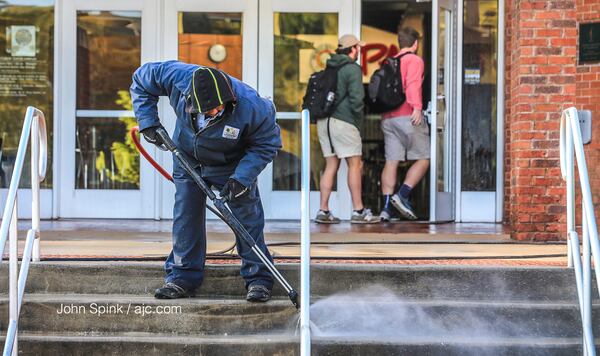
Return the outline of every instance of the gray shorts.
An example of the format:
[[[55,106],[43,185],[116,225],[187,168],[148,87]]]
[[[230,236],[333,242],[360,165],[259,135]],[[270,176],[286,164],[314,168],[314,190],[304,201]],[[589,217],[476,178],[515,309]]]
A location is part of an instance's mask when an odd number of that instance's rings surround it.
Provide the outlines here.
[[[384,134],[385,152],[385,159],[391,161],[397,161],[430,159],[430,145],[429,128],[424,118],[419,126],[412,125],[410,116],[401,116],[387,119],[382,119],[381,127]]]

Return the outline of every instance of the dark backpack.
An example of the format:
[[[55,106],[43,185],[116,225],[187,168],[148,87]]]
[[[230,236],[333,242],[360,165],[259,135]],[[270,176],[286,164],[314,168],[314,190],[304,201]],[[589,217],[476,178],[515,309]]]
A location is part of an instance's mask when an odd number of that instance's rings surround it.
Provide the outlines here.
[[[378,70],[374,72],[370,80],[368,88],[368,102],[371,113],[385,113],[397,108],[405,102],[406,96],[402,84],[402,79],[400,67],[400,59],[411,52],[395,57],[386,59]]]
[[[336,107],[335,103],[337,100],[336,96],[338,72],[343,66],[351,63],[345,63],[336,67],[327,67],[323,70],[313,73],[309,79],[305,95],[304,94],[302,108],[309,110],[311,123],[315,123],[319,119],[330,117],[333,113]]]

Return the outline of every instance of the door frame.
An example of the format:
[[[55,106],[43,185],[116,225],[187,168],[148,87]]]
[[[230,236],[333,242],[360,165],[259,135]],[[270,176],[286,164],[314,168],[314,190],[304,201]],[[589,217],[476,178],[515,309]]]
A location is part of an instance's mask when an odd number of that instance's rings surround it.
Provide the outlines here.
[[[241,80],[245,83],[256,89],[258,84],[258,3],[253,0],[224,0],[205,2],[200,2],[196,0],[167,0],[162,3],[161,22],[163,28],[159,39],[161,46],[161,60],[169,60],[178,59],[178,12],[199,12],[242,13],[242,39],[243,43],[242,54],[242,76]],[[173,209],[175,188],[173,183],[164,179],[156,174],[158,197],[156,204],[155,218],[171,219],[173,215]],[[166,97],[161,97],[159,103],[159,113],[162,123],[169,133],[173,132],[177,118]],[[153,148],[158,162],[168,171],[172,171],[172,154]],[[217,219],[216,215],[207,210],[207,219]]]
[[[461,115],[460,108],[457,104],[458,88],[461,82],[460,70],[463,63],[458,63],[458,53],[462,46],[461,39],[458,35],[457,26],[461,20],[457,20],[462,13],[457,0],[432,0],[431,72],[431,96],[429,109],[430,128],[430,168],[429,172],[430,186],[430,222],[455,221],[457,209],[457,184],[460,180],[457,167],[460,166],[460,157],[457,153],[456,147],[458,147],[457,124]],[[439,21],[440,11],[448,10],[451,14],[447,22],[444,50],[448,50],[448,55],[444,55],[444,75],[448,74],[445,89],[446,113],[444,149],[451,149],[449,161],[443,169],[448,171],[448,188],[450,192],[439,192],[437,187],[438,159],[443,158],[438,156],[437,122],[438,72],[439,65],[438,61]]]
[[[274,85],[273,71],[274,65],[274,43],[273,24],[275,12],[320,13],[338,13],[338,35],[350,32],[360,37],[360,0],[331,0],[327,1],[315,0],[306,0],[295,2],[280,0],[261,0],[259,11],[259,33],[261,37],[259,44],[259,76],[258,89],[261,96],[273,97]],[[273,191],[273,163],[269,163],[259,178],[259,189],[270,194],[263,196],[263,204],[267,218],[274,219],[300,219],[300,191]],[[341,219],[350,219],[352,208],[349,190],[347,184],[347,165],[343,159],[338,170],[337,183],[337,191],[332,191],[329,202],[330,207]],[[312,208],[319,206],[320,194],[318,190],[310,192],[311,219],[315,217],[318,209]],[[277,120],[299,120],[302,114],[291,112],[276,112]]]
[[[462,156],[462,100],[457,100],[457,117],[461,118],[457,122],[457,144],[456,148],[458,164],[456,174],[456,222],[478,222],[499,223],[503,221],[504,213],[504,142],[505,138],[504,125],[504,78],[505,54],[504,50],[505,40],[505,0],[498,0],[498,20],[497,67],[496,133],[496,183],[494,191],[462,191],[462,166],[461,162]],[[457,98],[462,98],[463,78],[463,32],[464,22],[459,20],[457,25],[459,49],[457,53],[458,62],[457,89]],[[464,18],[464,5],[463,1],[458,1],[459,19]]]
[[[76,99],[77,76],[75,70],[77,63],[77,11],[132,11],[141,12],[142,19],[141,58],[139,62],[143,63],[156,58],[156,44],[154,40],[159,34],[156,25],[159,14],[159,0],[130,0],[126,2],[118,0],[63,0],[57,8],[59,19],[55,25],[60,32],[60,38],[56,46],[61,63],[56,74],[58,95],[56,117],[67,118],[63,120],[55,120],[55,131],[60,139],[55,144],[56,156],[60,156],[60,160],[56,160],[55,171],[60,179],[55,186],[57,198],[56,216],[72,218],[153,218],[155,188],[154,190],[153,168],[146,161],[140,158],[140,190],[91,190],[75,189],[75,132],[77,116]],[[93,110],[86,110],[79,113],[85,115],[94,115]],[[117,110],[109,114],[118,115]],[[131,116],[134,112],[125,112]],[[129,204],[115,202],[131,202]]]

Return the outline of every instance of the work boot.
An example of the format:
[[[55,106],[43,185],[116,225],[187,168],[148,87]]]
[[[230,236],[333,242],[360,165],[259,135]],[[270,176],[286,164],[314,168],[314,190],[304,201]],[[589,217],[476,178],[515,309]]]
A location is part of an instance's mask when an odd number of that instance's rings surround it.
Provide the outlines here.
[[[271,296],[271,291],[266,286],[259,284],[254,284],[249,286],[246,298],[247,301],[252,302],[266,302],[270,300]]]
[[[361,213],[360,211],[355,210],[352,212],[351,221],[352,224],[372,224],[381,222],[379,217],[374,217],[370,209],[363,208]]]
[[[389,222],[398,221],[400,220],[400,216],[397,210],[390,207],[391,206],[386,206],[381,210],[380,214],[380,218],[382,222]]]
[[[175,299],[180,298],[195,297],[195,290],[187,289],[173,282],[167,282],[160,288],[156,289],[154,294],[155,298],[160,299]]]
[[[340,219],[336,217],[329,211],[326,212],[322,210],[319,210],[315,219],[316,224],[317,223],[324,224],[336,224],[340,223]]]
[[[399,194],[392,195],[390,200],[392,204],[400,213],[404,217],[410,220],[417,220],[417,217],[413,210],[412,206],[408,199],[404,198]]]

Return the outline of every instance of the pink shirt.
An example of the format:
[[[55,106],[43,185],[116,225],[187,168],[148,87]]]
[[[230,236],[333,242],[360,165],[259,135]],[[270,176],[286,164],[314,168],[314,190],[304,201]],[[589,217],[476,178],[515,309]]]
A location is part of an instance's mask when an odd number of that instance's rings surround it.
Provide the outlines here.
[[[384,119],[401,116],[410,116],[415,108],[421,110],[423,106],[422,101],[422,87],[424,72],[424,62],[418,55],[412,54],[407,54],[400,59],[400,67],[402,78],[402,83],[404,91],[406,95],[406,101],[401,106],[394,110],[383,114],[382,117]],[[404,53],[400,53],[395,57],[397,57]]]

